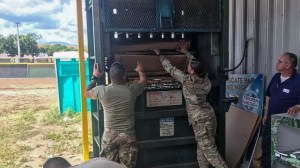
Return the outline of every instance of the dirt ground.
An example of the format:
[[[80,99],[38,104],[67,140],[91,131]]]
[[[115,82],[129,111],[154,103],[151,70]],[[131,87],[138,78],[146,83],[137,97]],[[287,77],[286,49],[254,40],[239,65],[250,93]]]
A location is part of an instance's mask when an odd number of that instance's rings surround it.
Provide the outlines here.
[[[52,142],[48,140],[43,140],[44,133],[53,131],[54,132],[60,132],[64,131],[65,127],[54,126],[52,125],[46,126],[41,123],[42,117],[44,117],[44,114],[49,106],[58,106],[58,96],[56,82],[56,78],[26,78],[22,79],[18,78],[19,79],[0,79],[0,117],[12,116],[17,115],[23,111],[34,108],[41,109],[34,114],[38,121],[31,129],[37,133],[30,137],[24,140],[20,139],[16,141],[16,145],[25,145],[31,149],[24,154],[26,156],[20,156],[17,161],[21,167],[30,167],[35,168],[40,167],[45,161],[49,157],[58,155],[63,157],[67,159],[72,165],[80,163],[82,160],[82,156],[81,152],[73,153],[68,152],[56,153],[51,153]],[[79,139],[81,135],[81,122],[71,125],[78,133]],[[14,144],[8,144],[8,146],[14,146]],[[0,134],[1,136],[1,129]]]
[[[36,105],[41,105],[58,104],[56,84],[56,78],[25,78],[23,79],[19,78],[15,79],[11,79],[5,78],[7,79],[0,79],[0,98],[1,102],[0,107],[0,115],[4,115],[7,113],[16,113],[25,109],[27,109]]]

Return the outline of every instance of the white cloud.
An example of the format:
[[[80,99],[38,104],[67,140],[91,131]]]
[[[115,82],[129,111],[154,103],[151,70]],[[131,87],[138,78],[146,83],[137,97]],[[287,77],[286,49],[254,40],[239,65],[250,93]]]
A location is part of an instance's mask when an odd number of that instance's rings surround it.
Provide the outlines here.
[[[20,34],[34,33],[41,34],[43,38],[40,42],[60,41],[72,44],[77,44],[77,5],[75,0],[33,0],[0,0],[0,34],[6,36],[10,34],[17,34],[16,21],[21,23],[19,28]],[[84,0],[82,2],[82,7],[84,33],[85,34],[86,26],[84,6]]]
[[[19,16],[37,13],[41,13],[43,12],[47,13],[55,10],[59,8],[60,4],[60,1],[58,0],[49,1],[31,0],[13,0],[15,1],[8,0],[4,0],[4,2],[0,4],[0,8],[14,15]]]

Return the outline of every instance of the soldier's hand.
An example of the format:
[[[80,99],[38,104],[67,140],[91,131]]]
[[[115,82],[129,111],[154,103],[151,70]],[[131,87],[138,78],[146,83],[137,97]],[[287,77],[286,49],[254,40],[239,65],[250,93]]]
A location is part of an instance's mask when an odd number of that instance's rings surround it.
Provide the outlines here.
[[[101,72],[99,69],[98,63],[95,63],[94,66],[93,71],[93,75],[98,78],[100,77],[102,73]]]
[[[181,48],[176,50],[182,53],[186,54],[188,51],[187,46],[188,48],[188,43],[184,41],[180,41],[180,45],[178,46]]]
[[[143,72],[143,67],[141,61],[137,61],[137,65],[135,69],[136,72]]]

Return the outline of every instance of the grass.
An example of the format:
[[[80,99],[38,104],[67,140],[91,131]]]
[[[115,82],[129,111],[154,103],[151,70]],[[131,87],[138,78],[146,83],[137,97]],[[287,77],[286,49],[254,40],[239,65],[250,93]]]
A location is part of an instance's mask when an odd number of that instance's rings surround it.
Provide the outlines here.
[[[31,109],[21,114],[21,118],[20,120],[24,122],[29,124],[33,124],[37,122],[37,119],[35,115],[35,112],[39,110],[31,110]]]
[[[43,120],[44,124],[48,125],[55,124],[63,124],[65,126],[69,124],[71,124],[76,123],[81,121],[81,117],[80,113],[77,113],[70,110],[72,109],[69,108],[62,114],[61,115],[57,106],[50,108],[49,112],[47,112],[44,119]]]
[[[46,155],[39,156],[45,160],[49,156],[58,156],[64,153],[76,154],[80,154],[82,150],[81,115],[82,114],[73,112],[70,109],[62,114],[60,114],[57,106],[37,106],[25,110],[19,113],[9,114],[0,117],[1,128],[0,135],[0,144],[1,148],[0,153],[0,168],[11,168],[22,167],[22,164],[33,160],[34,159],[27,155],[31,153],[36,149],[41,147],[47,143],[52,144],[47,147]],[[31,144],[25,144],[30,141],[34,137],[42,137],[37,141],[41,142],[31,142]]]
[[[1,129],[2,129],[0,133],[0,142],[6,141],[15,142],[20,139],[26,139],[36,133],[33,132],[35,131],[32,131],[33,126],[32,125],[36,122],[36,118],[30,113],[25,112],[18,115],[10,115],[3,117],[0,118],[0,122],[3,123],[4,123]],[[28,114],[30,115],[27,117],[25,117],[27,113]],[[0,157],[1,159],[1,155]]]
[[[13,168],[17,166],[15,162],[18,158],[18,156],[20,153],[17,149],[11,148],[13,147],[6,145],[8,144],[0,144],[2,149],[0,151],[0,168]]]
[[[46,133],[43,137],[44,140],[50,140],[54,142],[55,142],[52,148],[50,153],[61,153],[64,151],[69,151],[75,153],[79,153],[81,150],[81,138],[79,133],[78,132],[78,131],[71,129],[67,129],[62,132],[56,133],[58,132],[50,132]]]
[[[34,149],[30,146],[26,145],[20,145],[19,147],[21,151],[30,151]]]
[[[39,133],[38,131],[33,129],[35,127],[33,126],[37,121],[37,119],[34,113],[36,111],[32,109],[16,114],[10,114],[5,116],[1,116],[0,121],[2,123],[3,123],[0,134],[0,145],[2,149],[0,151],[0,168],[14,168],[19,166],[19,163],[17,163],[18,160],[25,152],[33,150],[30,146],[24,145],[17,145],[16,142],[20,140],[25,140],[29,138],[38,134]]]

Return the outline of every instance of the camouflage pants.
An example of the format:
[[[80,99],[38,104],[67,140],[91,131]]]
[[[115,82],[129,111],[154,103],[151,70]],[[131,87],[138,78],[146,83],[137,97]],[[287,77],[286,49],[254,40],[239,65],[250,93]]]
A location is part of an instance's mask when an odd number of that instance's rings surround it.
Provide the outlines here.
[[[102,137],[101,146],[101,151],[100,155],[111,160],[122,164],[129,168],[133,168],[136,164],[137,152],[138,151],[136,143],[136,136],[134,130],[128,131],[116,131],[112,129],[105,129],[105,130]]]
[[[228,167],[225,162],[221,155],[219,153],[215,144],[215,139],[214,139],[216,131],[217,124],[216,122],[216,118],[215,115],[204,118],[205,119],[200,119],[192,124],[195,135],[195,138],[197,142],[197,158],[199,165],[199,167],[204,168],[208,168],[212,166],[216,168],[228,168]]]

